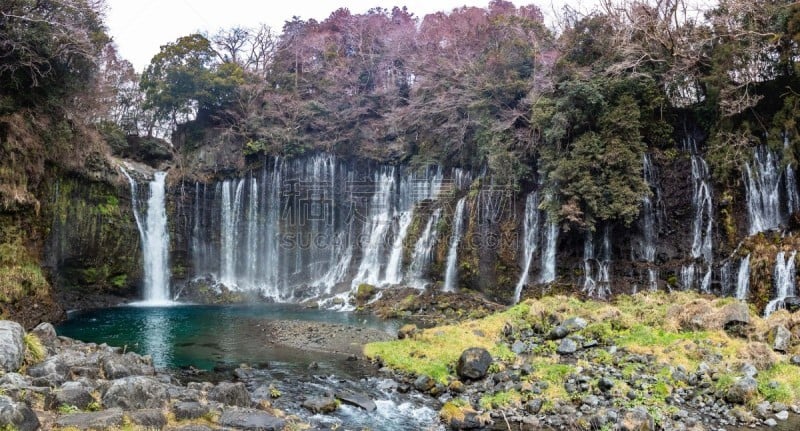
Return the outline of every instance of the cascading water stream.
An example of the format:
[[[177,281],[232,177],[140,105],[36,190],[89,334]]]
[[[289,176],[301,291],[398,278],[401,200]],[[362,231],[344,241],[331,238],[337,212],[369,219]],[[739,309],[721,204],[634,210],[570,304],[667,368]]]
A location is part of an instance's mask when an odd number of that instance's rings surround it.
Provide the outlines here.
[[[787,260],[783,251],[777,254],[773,282],[775,293],[774,299],[769,302],[765,308],[765,316],[768,316],[777,310],[785,307],[784,301],[789,297],[795,296],[796,271],[795,264],[796,251],[792,251],[789,255]]]
[[[735,297],[740,300],[746,300],[749,294],[750,265],[750,256],[749,254],[744,258],[742,259],[738,271],[736,288]]]
[[[593,232],[588,232],[584,243],[584,278],[583,291],[587,296],[604,299],[611,295],[610,279],[611,249],[609,233],[608,228],[605,228],[603,236],[603,241],[599,260],[595,256]],[[596,265],[597,271],[593,271]]]
[[[425,288],[428,283],[426,277],[426,273],[432,259],[432,251],[438,239],[438,225],[441,214],[441,209],[437,208],[431,215],[420,237],[415,245],[409,270],[410,274],[410,282],[413,287],[420,289]]]
[[[780,166],[780,161],[773,151],[764,146],[760,146],[754,150],[753,162],[745,165],[745,177],[748,217],[750,223],[749,228],[749,235],[777,228],[785,221],[781,210],[780,196],[782,188]]]
[[[361,249],[365,250],[356,276],[353,280],[353,286],[363,283],[378,285],[380,281],[381,259],[384,253],[385,238],[391,226],[393,207],[391,203],[392,192],[395,184],[393,168],[386,168],[381,172],[374,175],[377,188],[371,200],[369,216],[364,226],[364,234],[368,239]]]
[[[649,155],[645,154],[643,158],[643,176],[650,188],[656,190],[652,198],[650,194],[645,194],[642,200],[642,215],[641,219],[642,233],[642,241],[639,248],[640,258],[648,263],[648,282],[650,290],[657,290],[658,271],[655,267],[657,232],[657,228],[656,205],[653,197],[657,196],[658,187],[653,166]]]
[[[445,279],[443,289],[444,292],[455,292],[458,278],[457,265],[458,248],[461,241],[463,226],[464,212],[466,205],[466,197],[462,197],[457,203],[454,215],[453,224],[453,228],[450,240],[446,266]]]
[[[538,190],[529,194],[526,199],[525,209],[523,254],[524,258],[523,269],[519,280],[515,288],[513,300],[515,304],[520,301],[522,289],[528,284],[530,268],[538,245],[539,237],[539,203]]]
[[[129,174],[124,168],[120,167],[123,173],[129,181],[131,188],[132,204],[134,215],[140,235],[144,264],[144,285],[143,300],[136,305],[152,306],[167,305],[173,304],[170,299],[169,236],[167,227],[166,204],[166,187],[165,182],[167,174],[163,172],[156,172],[153,179],[149,184],[149,195],[147,201],[147,209],[143,217],[141,213],[136,181]]]
[[[694,140],[688,139],[685,144],[691,155],[691,166],[693,193],[692,197],[693,211],[693,220],[692,224],[693,236],[691,256],[694,261],[692,264],[683,267],[681,271],[681,277],[684,289],[689,289],[694,287],[697,276],[697,261],[702,260],[706,271],[699,288],[703,292],[710,292],[710,288],[713,268],[713,203],[711,190],[709,169],[705,161],[698,153]]]
[[[554,281],[556,277],[556,265],[557,243],[559,230],[557,223],[549,221],[548,220],[545,232],[545,245],[542,260],[542,269],[540,277],[540,283],[550,283]]]

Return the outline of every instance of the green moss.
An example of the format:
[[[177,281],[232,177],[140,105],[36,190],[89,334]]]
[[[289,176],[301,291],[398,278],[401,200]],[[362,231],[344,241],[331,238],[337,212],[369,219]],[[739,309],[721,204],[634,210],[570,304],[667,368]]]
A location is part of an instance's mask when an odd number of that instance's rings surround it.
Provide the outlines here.
[[[515,405],[519,405],[522,397],[521,397],[520,393],[515,390],[511,390],[509,391],[504,391],[498,392],[488,395],[484,395],[479,402],[480,407],[484,409],[495,409]]]

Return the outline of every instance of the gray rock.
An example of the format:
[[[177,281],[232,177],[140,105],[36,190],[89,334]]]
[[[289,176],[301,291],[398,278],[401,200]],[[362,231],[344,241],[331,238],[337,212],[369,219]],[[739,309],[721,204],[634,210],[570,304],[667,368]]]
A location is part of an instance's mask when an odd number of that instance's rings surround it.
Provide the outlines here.
[[[270,431],[278,431],[283,429],[285,425],[285,421],[262,411],[251,409],[226,409],[222,414],[218,422],[222,427],[233,427],[247,430]]]
[[[146,358],[132,352],[123,355],[111,354],[103,356],[100,361],[100,365],[107,379],[112,380],[132,376],[151,376],[155,375],[155,370]]]
[[[316,396],[306,399],[302,404],[302,406],[311,412],[317,414],[324,414],[331,413],[337,410],[338,406],[335,398],[331,396]]]
[[[414,384],[415,389],[421,392],[427,392],[435,387],[435,381],[426,375],[420,375],[415,379]]]
[[[744,302],[737,302],[726,305],[720,312],[722,317],[722,324],[724,329],[730,329],[735,326],[749,325],[750,321],[750,315],[748,305]]]
[[[59,406],[63,405],[76,407],[81,410],[85,410],[91,403],[95,401],[94,399],[88,390],[84,388],[68,388],[59,390],[55,392],[56,404]]]
[[[788,420],[789,416],[789,415],[788,411],[784,410],[785,411],[781,411],[775,414],[775,417],[779,420],[783,421]]]
[[[27,404],[15,402],[10,398],[6,396],[0,395],[0,429],[12,429],[20,431],[31,431],[36,430],[41,426],[37,416]]]
[[[351,391],[342,390],[335,393],[335,397],[343,403],[359,407],[369,412],[375,411],[377,407],[375,403],[371,398],[364,394],[358,393]]]
[[[788,297],[784,299],[784,305],[787,310],[791,313],[793,313],[799,310],[800,310],[800,297],[794,296],[790,297]]]
[[[492,364],[493,360],[490,353],[485,348],[470,348],[462,352],[456,367],[456,371],[459,377],[469,379],[476,380],[485,377],[489,367]]]
[[[557,348],[556,352],[561,355],[574,354],[578,349],[578,345],[575,341],[570,338],[563,338]]]
[[[7,386],[17,388],[24,388],[29,386],[28,380],[24,376],[17,373],[9,373],[0,377],[0,387]]]
[[[754,378],[758,375],[758,371],[756,367],[749,363],[745,363],[741,368],[741,371],[744,376]]]
[[[772,346],[773,350],[780,352],[787,352],[789,349],[792,335],[790,331],[781,325],[777,325],[770,330],[769,338],[772,342]]]
[[[158,409],[144,409],[135,411],[129,413],[129,417],[133,423],[147,429],[160,429],[167,425],[167,419],[162,410]]]
[[[757,394],[758,390],[758,383],[753,377],[742,377],[732,384],[725,395],[725,399],[730,403],[735,404],[745,404]]]
[[[38,386],[58,387],[63,383],[68,380],[70,371],[69,367],[61,355],[57,355],[48,358],[41,363],[29,368],[27,372],[29,376],[34,377],[34,383]]]
[[[780,412],[788,410],[788,405],[787,407],[784,403],[778,402],[774,402],[771,406],[772,411],[778,413],[776,412]]]
[[[0,371],[7,372],[16,372],[21,366],[23,361],[25,349],[24,342],[24,328],[16,322],[4,320],[0,322]]]
[[[61,344],[55,329],[52,324],[43,321],[30,332],[37,337],[50,353],[54,353]]]
[[[800,355],[793,355],[790,360],[791,364],[798,366],[800,366]]]
[[[615,384],[613,380],[609,379],[610,378],[602,377],[598,382],[598,387],[601,391],[605,392],[613,388]]]
[[[209,407],[198,402],[179,402],[174,405],[172,409],[176,419],[179,420],[186,420],[197,419],[206,415],[209,411]]]
[[[585,329],[588,324],[586,320],[580,317],[571,317],[564,321],[561,325],[565,327],[570,333],[573,333]]]
[[[655,423],[653,418],[645,408],[641,407],[635,407],[635,408],[628,410],[619,420],[617,424],[617,429],[620,431],[655,431]]]
[[[525,410],[528,414],[535,415],[539,413],[543,405],[543,399],[536,398],[527,402],[525,406]]]
[[[759,418],[764,419],[765,419],[770,415],[771,411],[771,405],[767,400],[756,405],[754,411]]]
[[[569,335],[569,331],[566,327],[562,325],[558,325],[551,330],[546,336],[545,338],[549,340],[557,340],[562,339]]]
[[[168,396],[165,385],[150,377],[140,376],[136,376],[115,380],[112,382],[110,387],[106,391],[102,398],[103,405],[107,408],[118,407],[127,410],[159,408],[163,407],[168,400]]]
[[[243,383],[221,382],[208,392],[208,399],[219,402],[225,405],[231,406],[250,407],[252,402],[251,401],[250,395]]]
[[[773,427],[777,426],[777,422],[775,419],[771,418],[768,419],[764,421],[765,425],[769,427]]]
[[[59,417],[56,422],[57,426],[63,428],[75,428],[81,430],[85,430],[92,429],[99,430],[119,428],[123,425],[123,410],[115,408],[103,411],[95,412],[69,414]]]
[[[515,354],[519,355],[527,351],[527,347],[525,343],[519,340],[517,340],[512,344],[511,349]]]

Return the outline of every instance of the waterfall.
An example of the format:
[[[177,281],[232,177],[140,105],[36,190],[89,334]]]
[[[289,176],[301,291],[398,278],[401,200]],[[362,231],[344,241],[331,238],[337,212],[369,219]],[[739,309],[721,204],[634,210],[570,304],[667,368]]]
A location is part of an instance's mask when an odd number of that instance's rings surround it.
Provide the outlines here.
[[[391,224],[392,212],[391,198],[394,185],[394,168],[385,168],[382,172],[374,174],[377,188],[370,202],[370,211],[363,232],[367,240],[363,247],[363,256],[356,276],[353,281],[353,286],[363,283],[378,285],[380,280],[381,259],[384,253],[385,238]]]
[[[736,287],[735,297],[740,300],[746,300],[749,294],[750,265],[750,256],[749,254],[744,258],[742,259],[739,268]]]
[[[462,197],[457,203],[454,215],[453,224],[453,228],[450,240],[446,266],[445,278],[443,292],[455,292],[458,278],[457,265],[458,248],[461,240],[463,225],[464,211],[466,204],[466,197]]]
[[[542,262],[542,271],[540,277],[540,283],[550,283],[554,281],[556,277],[556,264],[557,242],[559,230],[556,222],[548,221],[545,233],[545,244]]]
[[[795,263],[796,251],[792,251],[786,260],[784,251],[777,254],[774,272],[773,284],[775,289],[775,298],[768,303],[765,309],[765,317],[770,315],[778,309],[784,308],[784,302],[786,298],[795,296],[795,286],[796,276]]]
[[[522,290],[528,283],[531,264],[538,245],[539,237],[539,203],[538,190],[529,194],[526,199],[524,224],[523,251],[524,260],[522,273],[515,289],[513,300],[515,304],[519,302]]]
[[[787,214],[790,216],[800,211],[800,197],[798,193],[797,182],[795,170],[791,164],[786,164],[785,172],[787,203]],[[789,151],[790,142],[788,133],[784,133],[784,152]]]
[[[132,205],[135,219],[139,231],[144,262],[144,289],[143,300],[139,305],[167,305],[171,303],[170,297],[169,238],[166,210],[166,187],[165,182],[167,174],[163,172],[156,172],[153,179],[149,184],[149,196],[147,200],[145,215],[141,214],[141,205],[138,195],[136,182],[123,167],[120,169],[129,181],[131,187]]]
[[[779,227],[784,221],[781,213],[780,196],[782,186],[781,182],[780,161],[773,151],[764,146],[759,146],[754,151],[752,167],[749,163],[745,165],[745,179],[748,215],[750,223],[749,231],[750,235],[769,230]]]
[[[639,251],[643,260],[648,263],[648,282],[650,290],[657,290],[658,270],[654,267],[656,251],[657,229],[656,206],[649,192],[642,198],[642,217],[641,219],[643,239]],[[643,155],[643,176],[650,188],[656,190],[653,196],[657,196],[657,185],[654,169],[649,154]]]
[[[586,238],[584,242],[584,279],[583,292],[588,296],[604,299],[611,295],[610,275],[611,255],[611,249],[609,231],[608,226],[604,230],[600,259],[595,258],[594,242],[592,232],[587,232]],[[596,265],[597,271],[593,271]]]
[[[222,222],[221,231],[221,257],[219,281],[228,288],[237,288],[236,270],[239,220],[239,213],[241,205],[242,196],[245,180],[226,180],[221,185],[222,202],[221,211],[221,218]]]
[[[713,258],[713,228],[714,224],[713,213],[713,203],[711,190],[709,169],[704,159],[698,154],[695,142],[691,140],[686,140],[685,145],[691,154],[691,167],[693,192],[692,196],[693,216],[692,226],[693,236],[691,251],[691,256],[694,262],[682,269],[681,274],[684,289],[693,288],[697,277],[697,261],[701,259],[704,264],[706,272],[699,287],[702,292],[709,292],[711,283]]]
[[[431,215],[420,237],[415,245],[411,264],[409,270],[410,274],[409,278],[413,287],[421,289],[426,287],[427,283],[426,278],[426,273],[432,259],[432,252],[438,237],[438,225],[441,214],[441,209],[437,208]]]

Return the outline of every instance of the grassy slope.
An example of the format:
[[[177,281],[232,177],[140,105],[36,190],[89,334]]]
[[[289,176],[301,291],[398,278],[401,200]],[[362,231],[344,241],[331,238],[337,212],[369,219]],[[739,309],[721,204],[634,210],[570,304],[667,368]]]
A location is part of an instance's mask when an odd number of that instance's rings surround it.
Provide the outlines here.
[[[759,394],[750,404],[765,400],[792,403],[800,400],[800,367],[788,364],[788,356],[775,355],[765,343],[768,330],[778,323],[791,328],[796,323],[800,326],[800,312],[794,317],[785,312],[778,312],[766,320],[760,318],[751,310],[751,325],[735,336],[722,329],[721,312],[734,301],[727,298],[705,298],[692,293],[678,292],[669,294],[650,293],[619,297],[614,303],[586,301],[561,296],[526,302],[485,318],[456,325],[427,329],[408,339],[370,344],[365,347],[365,354],[398,371],[416,375],[427,375],[442,383],[454,380],[455,363],[463,350],[470,347],[486,347],[496,359],[495,370],[510,366],[520,365],[523,359],[533,366],[533,374],[526,378],[528,384],[546,381],[544,399],[568,399],[563,384],[568,375],[591,363],[614,364],[626,375],[645,373],[657,376],[657,382],[636,390],[640,395],[634,403],[661,410],[666,407],[665,399],[673,390],[686,384],[672,379],[672,371],[680,365],[690,373],[696,371],[702,362],[709,362],[716,374],[716,388],[722,391],[737,379],[742,364],[749,363],[759,367]],[[516,330],[530,328],[549,329],[553,316],[564,318],[580,315],[590,323],[579,335],[600,341],[601,346],[615,346],[629,354],[642,355],[654,358],[655,367],[645,371],[646,365],[616,359],[605,349],[591,349],[574,364],[562,363],[555,352],[556,342],[550,341],[540,344],[528,358],[517,358],[502,341],[503,326],[508,323]],[[526,394],[510,393],[487,394],[481,401],[481,407],[499,407],[519,402]],[[620,404],[628,402],[625,395],[630,388],[621,380],[613,390],[619,392]]]

